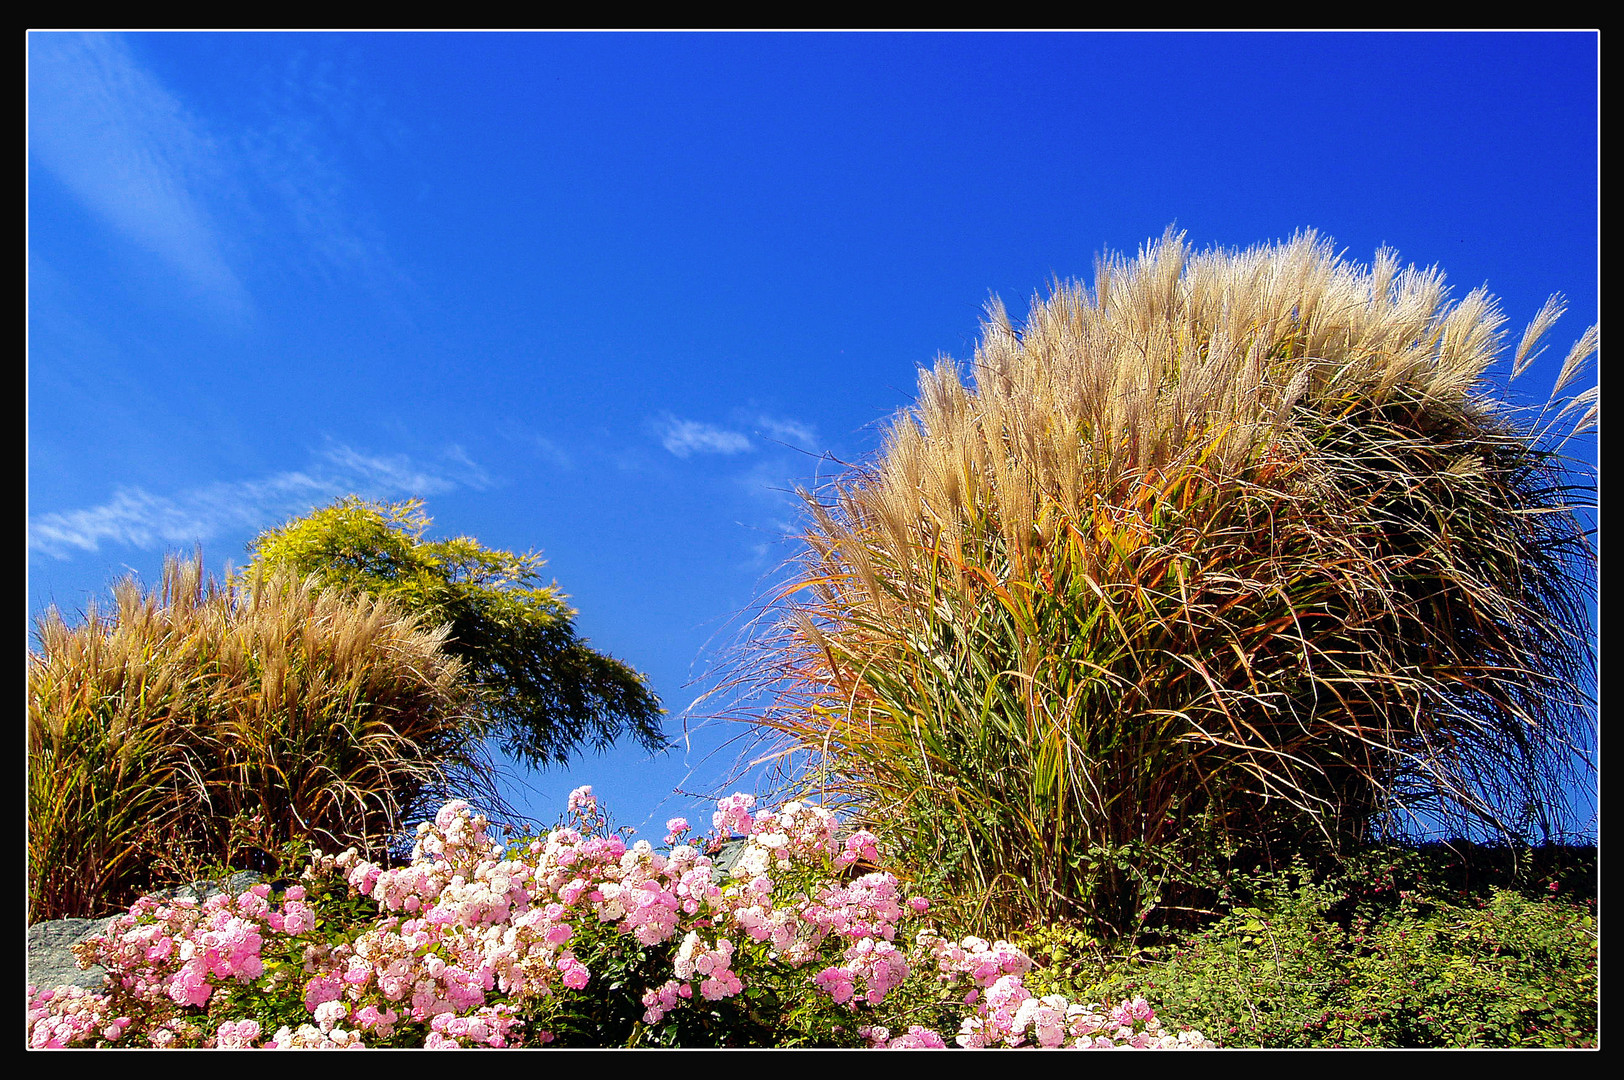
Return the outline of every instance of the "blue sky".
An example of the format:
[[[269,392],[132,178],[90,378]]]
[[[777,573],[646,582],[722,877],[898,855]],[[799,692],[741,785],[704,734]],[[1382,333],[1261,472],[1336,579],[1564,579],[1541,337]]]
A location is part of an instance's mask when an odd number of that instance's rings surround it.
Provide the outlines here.
[[[919,366],[972,353],[983,305],[996,293],[1018,314],[1051,280],[1090,276],[1097,253],[1136,249],[1175,223],[1198,246],[1247,246],[1313,227],[1361,262],[1386,245],[1414,264],[1441,266],[1459,295],[1486,283],[1518,332],[1553,291],[1570,302],[1546,358],[1513,387],[1542,398],[1565,349],[1598,315],[1598,37],[1594,34],[33,34],[28,37],[28,610],[77,610],[130,570],[155,581],[165,551],[202,546],[211,568],[240,563],[253,535],[350,491],[383,500],[425,497],[436,535],[468,534],[493,547],[542,551],[593,644],[646,672],[672,713],[672,735],[736,622],[794,549],[795,487],[814,485],[877,449],[879,424],[910,403]],[[652,832],[727,776],[740,728],[712,723],[657,760],[629,748],[524,778],[523,806],[550,821],[574,784],[591,783],[618,819]]]

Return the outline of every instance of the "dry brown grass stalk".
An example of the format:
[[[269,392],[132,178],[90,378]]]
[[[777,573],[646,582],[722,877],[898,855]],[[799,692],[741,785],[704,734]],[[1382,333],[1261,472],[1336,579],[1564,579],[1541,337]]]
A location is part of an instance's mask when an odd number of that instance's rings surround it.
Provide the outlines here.
[[[1486,376],[1503,351],[1503,316],[1483,289],[1451,304],[1440,272],[1404,267],[1386,250],[1367,268],[1347,263],[1313,233],[1248,250],[1194,252],[1172,232],[1133,259],[1103,259],[1093,285],[1062,284],[1018,326],[994,303],[967,384],[950,360],[920,374],[918,404],[888,426],[879,456],[809,502],[803,571],[778,602],[783,617],[757,640],[736,684],[774,697],[749,716],[813,763],[802,782],[853,799],[918,869],[990,904],[1006,917],[1088,917],[1122,928],[1151,908],[1171,880],[1227,859],[1280,857],[1313,837],[1333,851],[1420,818],[1517,834],[1533,818],[1560,830],[1565,785],[1582,782],[1594,723],[1586,599],[1595,557],[1570,503],[1576,492],[1546,428],[1535,431],[1486,394]],[[1556,300],[1537,316],[1511,358],[1520,372],[1561,310]],[[1598,344],[1594,330],[1573,347],[1563,386]],[[1595,405],[1581,393],[1566,410]]]
[[[425,629],[388,603],[319,590],[311,581],[267,577],[228,587],[209,580],[199,558],[168,560],[160,588],[146,593],[131,579],[116,587],[109,611],[92,606],[80,623],[70,626],[54,608],[37,620],[38,650],[29,654],[29,843],[31,919],[104,913],[164,884],[161,867],[237,859],[229,823],[257,817],[268,844],[302,839],[332,850],[356,844],[381,853],[402,830],[451,794],[494,796],[459,663],[443,651],[444,629]]]

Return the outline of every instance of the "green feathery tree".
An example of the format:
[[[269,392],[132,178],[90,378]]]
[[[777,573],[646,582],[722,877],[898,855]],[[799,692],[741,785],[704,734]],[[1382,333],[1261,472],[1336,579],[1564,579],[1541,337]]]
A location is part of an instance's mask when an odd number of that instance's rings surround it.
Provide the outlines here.
[[[420,500],[386,505],[351,496],[260,535],[251,545],[247,576],[269,571],[315,576],[321,585],[384,598],[419,616],[426,626],[448,626],[445,650],[462,660],[477,691],[482,713],[507,754],[530,765],[562,764],[583,746],[602,750],[625,735],[650,751],[664,748],[660,702],[643,676],[625,663],[593,650],[575,631],[573,611],[557,585],[536,586],[542,557],[485,548],[472,538],[423,539],[430,522]]]

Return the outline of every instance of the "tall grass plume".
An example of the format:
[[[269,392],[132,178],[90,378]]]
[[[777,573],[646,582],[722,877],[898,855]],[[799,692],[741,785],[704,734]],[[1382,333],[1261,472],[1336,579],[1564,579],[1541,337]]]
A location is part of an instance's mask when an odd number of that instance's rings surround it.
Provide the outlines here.
[[[263,576],[229,586],[210,581],[199,558],[166,560],[161,585],[148,593],[132,578],[117,585],[107,608],[94,605],[72,626],[53,607],[36,620],[37,647],[28,657],[29,920],[109,912],[164,884],[164,869],[190,860],[221,864],[236,856],[230,823],[256,819],[265,859],[280,842],[303,839],[334,851],[354,844],[380,854],[404,827],[454,793],[488,792],[489,763],[483,758],[459,663],[442,649],[445,630],[425,628],[388,603],[319,590],[311,580]]]
[[[807,787],[850,800],[916,874],[934,875],[1004,923],[1058,918],[1128,929],[1239,862],[1277,863],[1309,846],[1333,853],[1423,824],[1525,837],[1571,830],[1566,790],[1593,786],[1595,668],[1587,612],[1596,562],[1576,507],[1593,493],[1564,463],[1556,433],[1595,426],[1597,391],[1562,397],[1600,341],[1594,327],[1572,347],[1543,418],[1530,423],[1489,392],[1490,367],[1505,356],[1504,316],[1481,288],[1453,302],[1438,270],[1406,268],[1386,249],[1368,267],[1349,263],[1313,232],[1243,251],[1194,251],[1172,231],[1131,258],[1101,259],[1092,285],[1059,284],[1019,326],[994,302],[968,374],[948,359],[920,373],[917,404],[888,425],[877,457],[806,500],[805,554],[737,673],[736,687],[768,698],[749,713]],[[1515,374],[1528,367],[1563,305],[1550,302],[1509,356]]]

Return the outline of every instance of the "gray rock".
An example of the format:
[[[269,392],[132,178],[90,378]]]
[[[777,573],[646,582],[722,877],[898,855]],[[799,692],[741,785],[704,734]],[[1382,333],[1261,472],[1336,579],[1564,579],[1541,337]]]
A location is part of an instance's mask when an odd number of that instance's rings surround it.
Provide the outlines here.
[[[71,985],[94,989],[101,987],[106,972],[99,966],[86,970],[80,969],[71,951],[71,946],[104,931],[112,923],[112,917],[102,919],[74,918],[37,923],[27,929],[27,983],[41,990]]]
[[[100,965],[81,970],[71,951],[72,946],[106,930],[116,916],[102,918],[73,918],[36,923],[27,929],[27,983],[41,990],[67,985],[99,989],[107,972]],[[161,900],[189,899],[198,902],[222,892],[238,895],[263,879],[262,875],[253,871],[241,871],[223,882],[196,882],[154,894]]]

